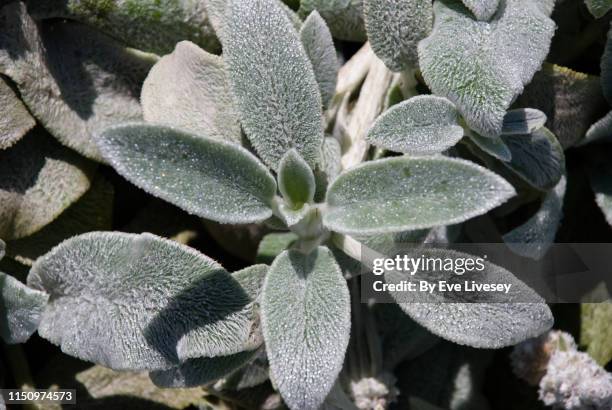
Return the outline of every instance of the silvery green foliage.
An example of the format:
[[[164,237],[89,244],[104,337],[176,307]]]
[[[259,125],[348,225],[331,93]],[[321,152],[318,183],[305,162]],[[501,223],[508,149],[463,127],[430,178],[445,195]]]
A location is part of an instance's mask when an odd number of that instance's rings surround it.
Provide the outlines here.
[[[589,171],[590,183],[595,195],[595,199],[597,204],[603,213],[607,222],[612,226],[612,183],[610,182],[612,179],[612,169],[608,163],[604,162],[592,165]]]
[[[422,292],[410,296],[412,300],[408,300],[399,292],[389,292],[400,306],[411,318],[434,334],[456,343],[482,348],[498,348],[512,345],[529,338],[537,336],[549,329],[553,323],[552,313],[541,297],[507,270],[494,264],[484,261],[485,269],[481,272],[473,271],[471,278],[475,280],[477,274],[479,283],[499,283],[512,284],[512,295],[504,296],[481,292],[471,295],[465,292],[428,293]],[[456,251],[443,249],[420,249],[418,255],[425,254],[429,257],[450,257],[454,259],[469,256]],[[423,277],[412,276],[404,272],[386,271],[385,276],[386,283],[398,283],[402,280],[417,281]],[[427,281],[434,283],[439,280],[454,281],[454,273],[446,271],[431,271],[427,272]],[[520,303],[507,303],[510,298]]]
[[[0,236],[7,241],[28,236],[38,231],[53,221],[66,209],[80,198],[90,187],[93,164],[62,146],[39,129],[35,129],[10,148],[5,150],[0,150],[0,173],[2,180],[0,187]]]
[[[600,18],[604,16],[612,7],[612,1],[608,0],[584,0],[589,10],[596,18]]]
[[[515,195],[515,190],[509,183],[488,170],[468,161],[441,157],[425,158],[414,158],[400,157],[373,161],[356,167],[340,175],[329,188],[327,195],[329,211],[324,218],[325,226],[335,231],[348,234],[371,234],[421,229],[441,225],[454,224],[485,213]]]
[[[471,11],[478,20],[484,20],[482,21],[490,20],[498,9],[500,4],[500,0],[462,0],[463,4]]]
[[[312,202],[315,192],[315,178],[312,170],[302,157],[297,152],[295,149],[290,149],[280,160],[278,172],[278,187],[283,197],[288,204],[295,209],[299,209],[306,203]]]
[[[500,136],[506,110],[540,67],[547,53],[556,26],[549,16],[550,8],[533,0],[501,0],[500,10],[490,22],[479,21],[457,0],[439,0],[434,3],[435,22],[432,34],[419,44],[419,61],[423,76],[434,93],[449,98],[458,108],[471,128],[485,137]]]
[[[364,16],[368,37],[373,50],[382,61],[393,71],[399,71],[418,67],[418,59],[417,46],[419,42],[429,34],[433,23],[433,15],[432,2],[428,0],[364,0]]]
[[[22,102],[11,88],[6,80],[0,76],[0,107],[2,107],[0,114],[0,149],[4,149],[8,148],[14,144],[26,134],[30,130],[34,127],[35,121],[24,106]]]
[[[241,130],[228,82],[225,66],[221,57],[210,54],[191,42],[183,41],[178,43],[172,53],[163,57],[153,66],[144,82],[141,94],[141,102],[145,121],[173,126],[198,135],[208,136],[216,139],[241,143]]]
[[[315,9],[308,17],[305,21],[300,31],[300,38],[305,50],[312,65],[322,99],[323,108],[326,108],[330,102],[335,92],[339,65],[331,34],[327,25]]]
[[[272,215],[271,203],[276,191],[276,183],[273,177],[258,159],[245,149],[235,144],[193,135],[170,127],[148,124],[130,124],[110,128],[96,138],[105,159],[122,175],[146,191],[176,205],[193,214],[224,223],[246,223],[263,221]]]
[[[283,153],[294,147],[312,167],[316,162],[323,139],[321,111],[321,98],[313,70],[297,33],[281,7],[274,0],[233,0],[228,7],[230,18],[224,41],[224,57],[227,64],[231,87],[240,115],[241,123],[252,145],[267,165],[276,170]]]
[[[565,158],[563,149],[554,135],[547,128],[542,128],[528,135],[503,135],[502,139],[511,152],[512,156],[511,160],[503,164],[532,186],[537,189],[544,191],[554,188],[560,180],[565,170]]]
[[[457,143],[464,136],[464,130],[459,124],[459,115],[453,103],[442,97],[424,95],[415,97],[395,105],[378,117],[366,137],[370,143],[396,152],[401,152],[413,156],[419,156],[436,154],[444,151]]]
[[[508,147],[504,142],[500,136],[490,138],[481,136],[478,134],[470,131],[468,134],[469,139],[481,150],[491,156],[505,162],[512,160],[512,153]]]
[[[600,65],[601,69],[601,83],[603,94],[610,105],[612,105],[612,26],[609,31],[603,56],[602,56]],[[609,142],[612,134],[612,111],[605,116],[593,124],[588,130],[582,144],[594,142]]]
[[[356,41],[366,41],[367,39],[365,27],[363,19],[363,0],[301,0],[298,13],[302,18],[306,18],[312,11],[317,10],[328,25],[333,36],[341,40]]]
[[[565,176],[562,176],[556,186],[545,195],[539,210],[523,224],[515,228],[503,236],[503,240],[515,253],[538,260],[542,258],[546,252],[554,242],[557,231],[563,216],[563,203],[565,195],[567,182]]]
[[[179,40],[190,40],[207,49],[218,49],[218,43],[206,12],[205,5],[208,0],[187,1],[181,0],[140,0],[136,1],[122,0],[26,0],[30,12],[36,19],[65,18],[77,20],[100,29],[128,44],[133,47],[161,54],[169,53]]]
[[[350,304],[348,288],[340,270],[328,248],[320,247],[308,255],[293,251],[285,251],[275,259],[265,280],[262,298],[262,324],[266,348],[270,364],[271,377],[289,407],[293,409],[317,409],[324,401],[341,369],[350,334]]]
[[[94,133],[119,122],[138,120],[142,118],[138,97],[142,83],[157,57],[125,47],[114,40],[84,25],[69,21],[47,20],[37,24],[27,13],[22,3],[17,2],[0,9],[0,72],[11,78],[15,83],[25,104],[42,125],[63,144],[96,161],[101,158],[92,137]]]
[[[64,242],[36,261],[28,277],[28,286],[48,293],[50,300],[43,315],[39,330],[41,336],[58,345],[68,354],[115,369],[150,370],[162,370],[181,364],[187,359],[231,355],[258,345],[262,339],[253,331],[257,326],[248,292],[216,262],[188,247],[150,234],[100,233],[94,232],[72,238]]]
[[[0,336],[7,344],[24,343],[35,332],[40,322],[42,313],[49,297],[46,293],[31,289],[15,278],[0,271]],[[5,250],[5,243],[0,239],[0,259],[4,258]]]
[[[537,109],[527,108],[517,109],[508,111],[504,118],[502,128],[502,134],[506,135],[529,134],[545,126],[547,119],[545,114]]]

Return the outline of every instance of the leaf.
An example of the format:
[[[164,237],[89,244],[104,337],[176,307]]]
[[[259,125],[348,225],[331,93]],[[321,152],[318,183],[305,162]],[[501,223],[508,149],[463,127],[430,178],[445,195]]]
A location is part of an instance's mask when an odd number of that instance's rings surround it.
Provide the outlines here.
[[[265,280],[262,299],[262,323],[265,343],[270,365],[271,376],[286,404],[292,409],[316,409],[322,404],[333,385],[342,367],[350,331],[350,304],[348,288],[340,270],[328,248],[320,247],[308,255],[293,251],[285,251],[275,259]]]
[[[508,111],[504,118],[502,129],[502,134],[507,135],[515,135],[528,134],[538,130],[544,126],[547,120],[546,114],[536,109],[528,108],[523,108],[521,109],[516,109]]]
[[[128,124],[110,128],[96,138],[101,151],[118,173],[149,193],[165,200],[195,215],[223,223],[245,223],[263,221],[272,215],[270,204],[276,192],[276,185],[273,177],[263,165],[245,149],[234,144],[196,136],[169,127],[145,124]]]
[[[338,176],[342,169],[341,158],[341,154],[342,150],[339,142],[333,137],[325,137],[321,151],[320,161],[314,171],[316,184],[315,202],[324,202],[327,188],[332,181]]]
[[[113,185],[100,175],[97,175],[92,182],[91,188],[80,198],[62,213],[59,217],[36,233],[16,240],[9,241],[9,255],[25,265],[31,266],[38,257],[46,253],[61,242],[71,237],[91,231],[108,230],[112,229],[114,190]]]
[[[499,7],[500,3],[500,0],[462,0],[463,4],[471,11],[478,20],[487,21],[492,18]]]
[[[6,80],[0,75],[0,150],[8,148],[14,144],[24,136],[29,131],[34,127],[36,123],[19,98],[11,88]]]
[[[568,148],[582,139],[592,123],[599,119],[603,112],[608,108],[603,96],[600,81],[598,77],[576,72],[564,67],[545,63],[541,71],[535,74],[531,83],[527,85],[523,93],[517,100],[518,105],[536,108],[545,113],[548,119],[546,125],[557,137],[564,148]]]
[[[241,144],[241,130],[230,89],[225,68],[222,58],[208,53],[191,42],[181,40],[172,53],[163,57],[153,66],[143,85],[141,97],[144,121],[177,127],[194,134]]]
[[[610,142],[612,135],[612,112],[610,112],[602,118],[593,124],[588,130],[583,140],[577,145],[584,145],[594,143],[603,143]]]
[[[210,51],[217,51],[220,47],[207,15],[205,4],[209,1],[151,0],[125,1],[119,0],[46,0],[42,2],[35,0],[27,0],[28,10],[33,17],[39,20],[53,18],[65,18],[80,21],[98,29],[133,47],[160,54],[165,54],[171,51],[176,43],[182,40],[189,40]]]
[[[270,233],[263,237],[258,247],[256,259],[257,263],[271,264],[278,255],[289,248],[299,237],[293,232],[283,232],[281,233]]]
[[[6,344],[25,343],[36,330],[39,324],[49,296],[46,293],[31,289],[16,279],[4,273],[0,272],[0,335]]]
[[[604,16],[612,7],[612,1],[608,0],[585,0],[587,7],[593,16],[600,18]]]
[[[423,158],[396,157],[366,163],[358,166],[340,175],[329,188],[327,195],[328,211],[324,217],[324,224],[333,231],[348,234],[371,234],[396,232],[428,228],[435,226],[458,223],[485,213],[506,201],[515,194],[514,188],[499,176],[469,161],[441,157]]]
[[[612,359],[612,329],[609,325],[612,318],[612,304],[608,303],[587,303],[581,305],[581,316],[580,345],[587,347],[587,353],[597,361],[601,366],[606,366]]]
[[[474,19],[469,11],[457,0],[439,0],[434,4],[435,22],[432,34],[419,43],[419,60],[424,79],[434,93],[448,98],[455,104],[471,128],[487,138],[500,135],[506,110],[540,67],[548,51],[555,27],[554,23],[536,2],[529,0],[502,0],[500,10],[490,22],[484,22]]]
[[[327,25],[315,9],[308,17],[305,21],[300,31],[300,36],[301,42],[312,65],[316,80],[317,81],[324,109],[327,108],[331,100],[335,93],[339,64],[331,34]]]
[[[51,301],[44,314],[39,330],[41,336],[58,345],[67,354],[118,370],[163,370],[177,365],[191,358],[230,355],[262,344],[257,332],[258,324],[254,322],[254,310],[248,292],[215,261],[186,246],[149,234],[138,235],[113,232],[95,232],[70,238],[36,261],[28,277],[28,286],[49,292]]]
[[[433,13],[432,2],[428,0],[364,0],[363,8],[365,23],[369,40],[373,50],[391,71],[400,71],[418,67],[418,59],[417,46],[420,41],[428,35],[431,30],[433,22]]]
[[[431,155],[442,152],[454,145],[464,136],[463,128],[458,125],[458,113],[454,105],[449,100],[439,97],[424,95],[415,97],[395,105],[377,118],[366,137],[367,141],[375,145],[397,152],[401,152],[413,156]]]
[[[45,20],[38,25],[28,16],[22,3],[18,2],[7,6],[0,11],[0,71],[15,82],[24,102],[32,113],[52,135],[65,145],[92,159],[102,159],[91,136],[107,127],[121,122],[138,120],[143,117],[138,99],[141,85],[157,57],[130,49],[82,24],[60,20]]]
[[[475,133],[470,131],[468,134],[470,141],[474,143],[478,148],[486,153],[491,156],[505,162],[512,160],[512,154],[509,148],[504,142],[501,137],[495,137],[491,138],[483,137]]]
[[[298,12],[303,19],[316,9],[328,25],[333,36],[338,39],[359,42],[363,42],[367,40],[366,32],[363,19],[363,0],[301,0]]]
[[[473,270],[465,277],[458,277],[453,271],[438,270],[427,270],[425,279],[423,275],[413,275],[395,271],[386,271],[385,276],[386,282],[396,284],[403,280],[414,283],[425,280],[431,284],[443,280],[453,283],[473,280],[479,283],[498,283],[511,284],[511,291],[507,295],[483,292],[419,292],[415,293],[389,292],[405,313],[418,323],[436,335],[453,342],[479,348],[499,348],[512,345],[532,337],[536,337],[550,328],[554,322],[550,310],[539,295],[508,271],[485,260],[483,271]],[[430,249],[417,249],[419,256],[424,255],[428,258],[455,259],[474,256],[447,249]]]
[[[166,370],[155,371],[150,374],[151,379],[157,386],[166,387],[192,387],[205,385],[231,374],[255,358],[258,352],[258,347],[226,356],[212,357],[202,357],[190,359],[176,367]],[[232,274],[233,279],[245,290],[251,301],[257,305],[256,310],[259,311],[259,297],[265,276],[268,270],[267,265],[255,265]],[[259,313],[257,312],[252,319],[255,324],[259,322]]]
[[[523,224],[515,228],[503,236],[503,240],[513,252],[523,256],[538,260],[543,257],[555,240],[556,234],[563,217],[563,205],[566,189],[566,178],[564,175],[555,187],[545,195],[539,210]]]
[[[312,202],[315,192],[315,180],[314,175],[310,167],[298,153],[295,149],[290,149],[282,158],[279,164],[278,177],[277,176],[279,190],[287,203],[294,209],[300,209],[304,204]]]
[[[532,186],[537,189],[544,191],[554,188],[560,180],[565,170],[565,158],[563,149],[554,135],[547,128],[542,128],[528,135],[503,135],[502,139],[512,154],[512,159],[508,162],[503,162],[503,164]]]
[[[612,105],[612,24],[607,34],[607,40],[605,46],[604,52],[601,58],[600,69],[601,67],[601,80],[603,92],[606,99],[608,103]],[[612,0],[604,0],[607,4],[607,9],[612,8]]]
[[[5,257],[6,246],[5,242],[0,239],[0,260]]]
[[[241,123],[250,141],[259,155],[269,167],[277,169],[281,157],[293,147],[314,168],[323,139],[321,112],[321,99],[312,66],[296,32],[280,6],[272,0],[231,1],[229,24],[224,46],[224,57],[227,64],[231,86],[240,115]]]
[[[28,236],[40,230],[53,221],[66,209],[80,198],[90,188],[90,181],[95,165],[57,143],[40,129],[36,128],[9,149],[0,151],[0,175],[4,176],[0,189],[0,236],[7,241]]]
[[[595,195],[595,200],[602,212],[608,224],[612,226],[612,170],[607,162],[598,162],[593,164],[589,168],[589,175],[591,186]]]

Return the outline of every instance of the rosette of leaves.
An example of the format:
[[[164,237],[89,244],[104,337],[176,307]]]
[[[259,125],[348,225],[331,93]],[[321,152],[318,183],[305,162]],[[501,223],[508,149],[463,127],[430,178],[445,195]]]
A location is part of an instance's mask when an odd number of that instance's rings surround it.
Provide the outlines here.
[[[148,370],[153,381],[161,386],[182,387],[208,384],[252,365],[265,349],[271,382],[291,409],[317,409],[327,400],[335,400],[351,331],[351,296],[345,273],[354,270],[355,242],[386,244],[406,238],[444,237],[442,226],[459,224],[485,214],[517,196],[515,185],[540,193],[547,216],[564,192],[564,156],[554,135],[543,126],[547,116],[534,109],[507,109],[544,60],[553,29],[549,4],[530,0],[468,1],[437,0],[432,8],[428,1],[364,1],[365,25],[374,51],[392,69],[413,76],[418,66],[434,95],[418,95],[413,83],[407,82],[409,97],[373,118],[362,138],[347,141],[333,131],[329,115],[340,110],[334,94],[338,64],[328,20],[336,18],[316,2],[301,2],[314,9],[301,24],[276,0],[229,0],[221,15],[223,55],[217,57],[189,41],[178,42],[173,52],[160,58],[149,72],[140,95],[144,122],[127,122],[92,132],[96,152],[122,176],[143,190],[201,218],[224,224],[267,224],[291,233],[266,239],[265,255],[271,266],[255,265],[231,274],[214,260],[187,246],[149,234],[94,232],[70,238],[36,260],[27,278],[28,290],[40,296],[40,314],[31,320],[41,336],[60,346],[65,353],[118,370]],[[500,348],[539,335],[552,325],[552,314],[544,302],[533,293],[534,303],[450,303],[437,299],[397,303],[403,312],[431,333],[455,343],[483,348]],[[487,264],[488,275],[513,283],[523,294],[533,292],[504,268]],[[377,154],[352,155],[357,144],[377,146]],[[456,145],[461,141],[474,150],[490,168],[472,161],[475,157]],[[408,22],[419,26],[408,35],[393,30]],[[527,232],[540,232],[542,218],[535,218]],[[336,2],[349,8],[362,2]],[[376,88],[369,76],[363,87]]]

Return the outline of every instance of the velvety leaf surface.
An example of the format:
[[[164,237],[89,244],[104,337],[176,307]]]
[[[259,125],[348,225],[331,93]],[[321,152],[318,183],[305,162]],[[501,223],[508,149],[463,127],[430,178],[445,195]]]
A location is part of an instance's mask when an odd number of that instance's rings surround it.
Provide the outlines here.
[[[192,387],[204,385],[231,374],[251,361],[258,354],[258,349],[254,348],[231,355],[215,357],[203,357],[190,359],[178,366],[171,369],[152,372],[150,376],[156,385],[164,387]],[[268,270],[267,265],[255,265],[232,274],[233,279],[237,281],[247,294],[256,308],[253,322],[259,324],[259,298],[264,279]]]
[[[508,295],[491,292],[420,292],[407,294],[402,292],[389,292],[406,314],[434,334],[453,342],[480,348],[499,348],[512,345],[532,337],[536,337],[551,327],[553,323],[553,318],[549,308],[541,297],[511,273],[503,268],[486,261],[484,271],[473,270],[464,277],[458,277],[454,272],[441,270],[427,270],[426,277],[418,274],[413,276],[404,272],[386,271],[385,276],[386,283],[398,283],[402,280],[417,283],[421,280],[436,284],[439,280],[445,280],[449,283],[461,283],[465,280],[475,280],[479,283],[497,283],[512,284],[511,291]],[[466,258],[470,255],[447,249],[420,249],[418,252],[432,258]]]
[[[425,95],[415,97],[395,105],[378,117],[366,137],[369,143],[397,152],[401,152],[414,156],[430,155],[442,152],[454,145],[464,136],[463,128],[458,123],[459,117],[455,105],[445,98]]]
[[[25,343],[36,330],[39,324],[49,296],[46,293],[31,289],[16,279],[4,273],[0,272],[0,335],[5,343],[11,344],[18,343]]]
[[[289,149],[294,148],[312,167],[316,162],[323,139],[321,112],[321,99],[312,66],[296,32],[281,7],[274,0],[231,1],[229,26],[224,45],[224,57],[227,64],[231,86],[240,115],[241,123],[250,141],[259,155],[269,167],[276,169],[281,158]]]
[[[500,160],[505,162],[510,161],[512,157],[512,153],[508,147],[504,142],[501,137],[492,137],[494,138],[483,137],[471,131],[468,135],[470,141],[474,143],[479,149],[483,151],[489,155],[494,157]]]
[[[259,244],[257,252],[256,261],[258,263],[262,263],[271,264],[278,255],[289,248],[299,237],[293,232],[282,232],[280,233],[274,232],[266,235]]]
[[[26,105],[47,130],[65,145],[92,159],[102,159],[91,136],[112,124],[141,119],[142,115],[138,99],[142,83],[157,57],[126,48],[112,39],[84,25],[70,21],[50,20],[37,24],[26,14],[24,5],[18,2],[5,7],[0,13],[0,72],[10,77],[16,84]]]
[[[350,304],[348,288],[340,270],[328,248],[320,247],[308,255],[293,251],[286,251],[277,257],[270,269],[264,285],[262,307],[262,322],[271,375],[286,404],[292,409],[316,409],[322,404],[333,385],[341,369],[350,334]]]
[[[500,11],[490,23],[475,20],[471,12],[463,6],[459,0],[439,0],[433,5],[436,17],[433,32],[419,44],[419,59],[423,77],[434,93],[449,98],[458,108],[471,128],[487,138],[501,134],[503,119],[509,106],[540,67],[547,53],[555,27],[554,23],[536,2],[529,0],[502,0]]]
[[[502,129],[502,134],[506,135],[527,134],[531,133],[541,128],[545,125],[547,118],[545,114],[537,109],[527,108],[523,108],[521,109],[516,109],[508,111],[504,118]]]
[[[128,124],[107,129],[97,139],[102,153],[118,172],[133,183],[151,194],[170,202],[193,214],[224,223],[247,223],[265,220],[273,214],[269,205],[276,191],[276,182],[266,168],[247,150],[234,144],[197,136],[164,126],[145,124]]]
[[[298,13],[302,18],[306,18],[313,10],[317,10],[327,23],[333,36],[338,39],[351,41],[362,42],[367,40],[366,30],[363,19],[363,0],[301,0]]]
[[[557,184],[565,171],[565,158],[562,147],[556,138],[547,128],[542,128],[528,135],[503,135],[502,139],[512,154],[512,159],[508,162],[502,163],[513,171],[520,177],[535,188],[544,191],[554,188]]]
[[[7,240],[28,236],[38,231],[53,221],[67,208],[81,197],[90,188],[90,181],[95,165],[57,143],[40,129],[35,129],[23,138],[13,147],[0,151],[0,173],[2,180],[0,187],[0,237]]]
[[[315,169],[316,190],[315,193],[315,202],[323,202],[325,197],[328,185],[340,174],[342,167],[341,161],[342,151],[339,141],[332,137],[326,137],[322,146],[320,160]]]
[[[418,66],[418,59],[417,46],[420,40],[426,37],[431,30],[433,22],[433,15],[432,2],[428,0],[364,0],[363,8],[365,23],[369,40],[373,50],[391,71],[400,71]]]
[[[612,1],[608,0],[585,0],[586,5],[589,10],[596,18],[600,18],[604,16],[612,7]]]
[[[150,71],[143,85],[141,100],[144,118],[147,122],[158,123],[180,128],[192,133],[216,139],[241,143],[241,130],[228,82],[225,66],[221,57],[210,54],[191,42],[183,41],[178,43],[172,53],[161,58]]]
[[[47,0],[43,1],[27,0],[28,10],[36,19],[66,18],[80,21],[103,31],[133,47],[161,54],[169,53],[178,41],[187,40],[195,42],[201,47],[213,51],[219,49],[219,44],[206,13],[205,2],[210,1],[152,0],[126,1],[122,0]]]
[[[23,104],[4,78],[0,76],[0,149],[5,149],[11,146],[25,135],[28,131],[34,127],[36,123]]]
[[[259,326],[253,320],[253,308],[247,291],[215,261],[186,246],[149,234],[134,235],[115,232],[96,232],[70,238],[36,261],[28,277],[28,286],[49,292],[51,301],[44,312],[39,331],[41,336],[60,346],[65,353],[118,370],[161,370],[175,366],[188,359],[205,356],[212,357],[237,353],[261,344],[261,338],[251,332]]]
[[[305,50],[312,65],[322,99],[323,108],[327,107],[335,93],[339,64],[331,34],[327,25],[315,9],[308,17],[305,21],[300,31],[300,38]]]
[[[463,4],[471,11],[478,20],[484,20],[482,21],[490,20],[498,9],[501,0],[462,0]]]
[[[542,258],[551,245],[555,241],[555,237],[563,216],[563,203],[565,195],[567,182],[564,175],[554,188],[546,194],[538,211],[523,224],[515,228],[503,236],[504,242],[517,254],[538,260]]]
[[[605,217],[606,221],[612,226],[612,169],[608,163],[599,162],[592,165],[589,170],[590,183],[595,195],[596,202]]]
[[[499,176],[469,161],[441,157],[417,158],[397,157],[370,162],[356,167],[340,175],[329,188],[327,195],[329,210],[323,221],[329,229],[346,234],[371,234],[412,230],[457,223],[485,213],[506,201],[515,194],[513,187]]]
[[[583,145],[593,143],[602,143],[609,142],[612,138],[612,112],[611,111],[592,125],[588,130],[584,138],[579,145]]]
[[[610,324],[612,320],[612,304],[608,303],[598,303],[596,304],[586,303],[581,305],[581,317],[580,344],[587,347],[587,353],[597,361],[602,366],[606,366],[612,359],[612,331]]]
[[[296,150],[290,149],[282,158],[279,164],[278,177],[278,187],[286,202],[295,209],[299,208],[303,205],[312,201],[315,193],[315,178],[311,169],[304,159],[298,154]]]

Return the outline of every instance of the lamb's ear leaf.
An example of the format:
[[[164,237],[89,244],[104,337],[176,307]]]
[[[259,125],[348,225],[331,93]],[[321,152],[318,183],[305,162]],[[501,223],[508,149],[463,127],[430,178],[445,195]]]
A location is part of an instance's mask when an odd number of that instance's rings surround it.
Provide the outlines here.
[[[0,107],[2,107],[2,113],[3,119],[0,123],[0,150],[8,148],[14,144],[24,136],[30,130],[35,126],[36,122],[25,107],[22,102],[12,89],[4,78],[0,76]]]
[[[297,241],[298,237],[294,232],[272,232],[263,237],[258,246],[256,262],[261,263],[271,264],[278,255],[289,248],[294,243]]]
[[[550,309],[539,295],[507,270],[484,260],[484,271],[470,270],[470,278],[480,283],[497,283],[512,284],[508,294],[480,292],[476,294],[461,291],[444,293],[438,292],[419,292],[411,296],[414,300],[407,300],[405,292],[389,292],[403,310],[414,320],[436,335],[453,342],[479,348],[499,348],[515,344],[527,339],[538,336],[552,326],[553,318]],[[433,258],[449,258],[456,259],[474,256],[448,249],[430,249],[417,249],[419,256],[424,255]],[[399,283],[402,279],[414,283],[423,279],[422,275],[412,275],[396,271],[386,271],[385,276],[386,283]],[[433,282],[440,280],[453,280],[454,272],[442,271],[427,271],[427,280]],[[525,303],[510,303],[511,300]]]
[[[178,41],[189,40],[210,51],[218,51],[220,47],[203,4],[209,2],[155,1],[128,2],[113,0],[89,0],[84,3],[79,0],[47,0],[43,2],[35,0],[25,0],[29,13],[37,20],[59,18],[79,21],[106,33],[124,43],[136,48],[160,54],[169,53]]]
[[[342,166],[341,161],[341,157],[342,149],[338,140],[333,137],[325,137],[322,147],[320,159],[314,171],[315,175],[316,189],[314,198],[315,202],[322,202],[324,201],[327,188],[332,181],[338,176],[341,171]]]
[[[566,189],[566,177],[564,175],[554,188],[546,194],[538,211],[523,224],[503,235],[503,239],[510,249],[517,254],[537,260],[541,259],[555,241],[555,237],[563,216],[563,205]]]
[[[25,343],[38,327],[49,296],[44,292],[32,289],[13,277],[1,272],[0,273],[0,335],[6,344]]]
[[[89,27],[72,21],[46,20],[37,24],[27,13],[23,3],[17,2],[0,9],[0,71],[14,81],[25,104],[46,129],[63,144],[94,160],[102,159],[91,136],[109,126],[128,121],[137,121],[143,117],[138,98],[141,86],[149,70],[157,60],[157,56],[126,48],[121,44]]]
[[[429,228],[435,226],[458,223],[485,213],[504,202],[516,194],[514,188],[502,178],[488,170],[469,161],[438,156],[426,158],[395,157],[371,162],[356,167],[340,175],[329,188],[327,195],[328,212],[324,215],[324,224],[331,230],[347,234],[366,235]]]
[[[212,357],[202,357],[190,359],[171,369],[151,372],[150,377],[156,385],[164,387],[192,387],[205,385],[232,373],[248,363],[258,354],[258,347],[226,356]],[[231,274],[233,279],[237,281],[247,294],[253,303],[257,303],[264,280],[269,267],[265,265],[255,265]],[[260,323],[257,318],[253,317],[254,323]],[[254,309],[254,314],[259,315]]]
[[[6,249],[6,245],[4,241],[0,239],[0,261],[5,255]]]
[[[240,116],[241,123],[253,147],[268,166],[276,170],[281,157],[293,147],[314,168],[323,139],[321,99],[312,66],[296,32],[282,9],[275,0],[232,0],[228,7],[229,19],[224,44],[224,58],[227,64],[230,82]]]
[[[293,251],[285,251],[276,258],[271,267],[264,284],[262,304],[262,321],[265,344],[270,364],[271,376],[284,400],[291,409],[316,409],[322,404],[333,385],[341,369],[350,334],[350,302],[347,284],[331,252],[327,248],[319,247],[308,255]]]
[[[597,18],[603,17],[612,7],[612,1],[608,0],[585,0],[586,5],[591,14]]]
[[[193,214],[222,223],[247,223],[263,221],[272,215],[270,204],[276,192],[276,184],[273,177],[261,162],[247,150],[235,144],[192,135],[170,127],[148,124],[128,124],[107,129],[96,138],[102,153],[109,163],[124,177],[149,193],[165,200]]]
[[[163,57],[153,66],[144,83],[141,94],[141,102],[145,121],[173,126],[198,135],[204,135],[216,139],[241,143],[241,130],[233,100],[230,90],[224,63],[221,57],[206,52],[193,43],[186,41],[179,42],[172,53]]]
[[[328,25],[333,36],[338,39],[343,40],[359,42],[367,41],[367,37],[363,17],[363,0],[301,0],[298,12],[302,18],[306,18],[313,10],[317,10]]]
[[[391,71],[399,71],[418,67],[417,44],[430,33],[433,23],[433,11],[432,2],[427,0],[406,0],[402,1],[386,0],[364,0],[363,5],[364,17],[367,34],[373,50]]]
[[[555,27],[554,23],[537,3],[531,0],[507,0],[491,22],[478,21],[458,0],[440,0],[434,3],[435,22],[432,34],[419,43],[419,60],[423,77],[434,93],[449,98],[458,108],[471,128],[486,138],[500,135],[506,110],[540,67],[548,51]]]
[[[578,145],[584,145],[594,143],[606,143],[612,141],[612,110],[602,118],[597,121],[589,127],[584,138]]]
[[[591,186],[595,194],[595,200],[602,212],[608,224],[612,226],[612,169],[607,162],[598,162],[589,166],[589,175]]]
[[[468,135],[469,140],[481,150],[493,157],[505,162],[510,161],[512,157],[512,154],[510,150],[501,138],[502,137],[492,137],[494,138],[483,137],[478,134],[473,132],[469,132]]]
[[[40,230],[53,221],[67,208],[79,199],[90,187],[91,177],[96,167],[94,163],[85,159],[74,152],[62,146],[40,128],[36,128],[9,149],[0,150],[0,175],[3,175],[3,182],[0,188],[0,237],[9,240],[26,237]]]
[[[547,128],[542,128],[528,135],[502,135],[502,139],[511,152],[512,156],[511,160],[502,163],[529,184],[538,190],[547,191],[555,187],[560,180],[565,170],[565,158],[563,149],[554,135]]]
[[[508,111],[504,117],[502,129],[502,134],[506,135],[527,134],[531,133],[543,127],[547,120],[547,116],[539,110],[531,108],[525,108],[521,109],[516,109]]]
[[[462,0],[463,4],[471,11],[478,20],[486,21],[491,19],[499,7],[500,4],[500,0]]]
[[[278,184],[279,190],[287,203],[293,208],[298,209],[303,205],[312,201],[315,193],[315,180],[313,172],[311,168],[295,149],[290,149],[282,158],[279,164],[278,175]]]
[[[323,108],[327,108],[335,92],[339,66],[335,48],[331,34],[325,22],[315,9],[308,17],[305,21],[300,31],[300,36],[302,44],[311,62],[318,85],[322,100]]]
[[[215,261],[184,245],[149,234],[138,235],[115,232],[94,232],[74,237],[62,243],[35,262],[28,277],[28,284],[31,288],[47,291],[51,301],[44,312],[38,333],[53,343],[59,344],[65,353],[118,370],[160,370],[170,368],[192,358],[230,355],[261,345],[261,337],[253,337],[252,331],[257,325],[253,320],[253,307],[247,291]]]
[[[436,154],[444,151],[457,143],[464,135],[463,129],[458,122],[458,113],[453,103],[442,97],[425,95],[415,97],[393,106],[379,117],[368,132],[366,139],[372,144],[397,152],[401,152],[414,156],[419,156]]]

